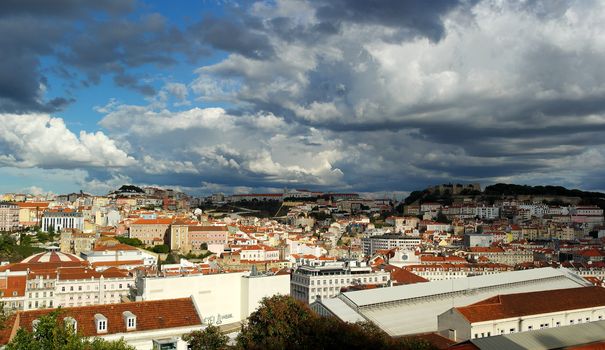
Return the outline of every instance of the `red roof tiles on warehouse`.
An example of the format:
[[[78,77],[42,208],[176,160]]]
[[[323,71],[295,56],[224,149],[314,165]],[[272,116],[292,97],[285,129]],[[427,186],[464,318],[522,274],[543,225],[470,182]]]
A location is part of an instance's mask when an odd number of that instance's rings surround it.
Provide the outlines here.
[[[531,315],[594,307],[601,306],[605,306],[605,289],[600,287],[582,287],[576,288],[545,291],[502,295],[498,295],[464,307],[454,308],[459,312],[471,323]]]

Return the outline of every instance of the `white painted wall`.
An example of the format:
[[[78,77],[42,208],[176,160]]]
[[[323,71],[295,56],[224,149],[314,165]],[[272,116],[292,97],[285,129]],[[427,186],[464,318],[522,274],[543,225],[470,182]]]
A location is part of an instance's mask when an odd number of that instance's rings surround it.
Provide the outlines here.
[[[183,298],[192,296],[198,310],[205,324],[227,324],[244,320],[257,308],[262,298],[278,294],[288,295],[290,291],[290,275],[246,277],[250,272],[239,272],[237,273],[226,273],[222,274],[145,278],[142,287],[141,300],[156,300],[176,298]]]

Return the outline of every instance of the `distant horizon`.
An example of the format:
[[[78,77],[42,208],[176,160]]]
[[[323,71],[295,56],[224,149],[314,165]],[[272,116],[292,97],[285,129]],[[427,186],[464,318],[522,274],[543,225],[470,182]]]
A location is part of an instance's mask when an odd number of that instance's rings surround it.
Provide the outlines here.
[[[183,190],[173,186],[145,185],[140,185],[129,183],[122,184],[107,192],[103,193],[96,193],[81,191],[85,194],[97,196],[104,196],[116,191],[122,186],[135,186],[141,188],[157,188],[167,190],[171,189],[179,191],[191,196],[201,198],[221,193],[226,196],[246,194],[283,193],[287,190],[306,190],[327,193],[355,193],[360,195],[360,197],[377,199],[384,198],[392,199],[394,195],[400,202],[408,197],[412,192],[425,190],[432,186],[451,184],[470,184],[474,182],[446,182],[444,183],[437,183],[428,185],[422,188],[418,188],[408,191],[399,191],[395,190],[391,191],[366,192],[350,189],[343,191],[325,189],[321,190],[309,188],[303,186],[296,188],[274,188],[263,191],[256,191],[252,188],[251,191],[235,192],[230,193],[222,192],[192,193]],[[481,188],[482,192],[489,186],[500,184],[526,186],[544,186],[563,187],[569,190],[578,190],[586,192],[595,192],[605,194],[605,190],[586,190],[579,188],[571,188],[560,185],[548,184],[542,184],[534,185],[515,183],[495,183],[485,184],[481,183]],[[80,193],[80,189],[75,191],[70,191],[57,193],[53,192],[37,193],[31,193],[20,191],[5,191],[1,193],[8,194],[43,195],[66,195],[76,193]]]

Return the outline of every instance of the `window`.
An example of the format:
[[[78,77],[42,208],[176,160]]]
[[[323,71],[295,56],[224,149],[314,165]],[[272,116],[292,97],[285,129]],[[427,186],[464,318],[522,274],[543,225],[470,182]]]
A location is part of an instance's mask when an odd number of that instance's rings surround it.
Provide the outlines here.
[[[515,332],[515,328],[511,328],[509,331],[510,333],[514,333]]]
[[[107,319],[104,315],[100,314],[95,314],[94,317],[96,322],[97,330],[98,333],[107,331]]]
[[[71,328],[71,329],[74,333],[77,332],[77,322],[74,318],[70,317],[66,317],[64,320],[65,326]]]
[[[63,285],[62,290],[64,293],[65,291],[65,287]]]
[[[556,327],[559,327],[561,324],[561,322],[559,321],[557,322],[556,323]]]
[[[527,326],[529,327],[526,329],[531,330],[533,329],[533,326]]]

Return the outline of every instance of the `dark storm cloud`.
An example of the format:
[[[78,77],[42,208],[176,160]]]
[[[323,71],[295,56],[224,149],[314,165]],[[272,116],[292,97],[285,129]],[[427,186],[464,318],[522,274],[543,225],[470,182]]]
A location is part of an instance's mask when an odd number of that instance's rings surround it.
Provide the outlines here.
[[[55,16],[59,17],[78,16],[89,11],[94,10],[102,11],[113,14],[118,13],[127,12],[133,9],[137,0],[97,0],[93,1],[83,0],[54,0],[50,1],[44,0],[4,0],[0,2],[0,17],[16,15],[41,16]]]
[[[260,23],[256,23],[249,20],[247,24],[243,21],[231,18],[220,18],[208,17],[199,23],[189,28],[189,34],[194,38],[200,38],[204,43],[208,44],[217,49],[233,53],[237,53],[250,58],[259,59],[266,59],[272,57],[274,52],[266,34],[254,30],[255,27],[260,27]]]
[[[31,111],[55,112],[64,106],[69,97],[53,101],[45,101],[40,87],[48,81],[48,74],[57,74],[64,79],[68,79],[66,86],[74,88],[77,81],[84,85],[97,84],[105,73],[111,75],[118,86],[130,88],[146,95],[152,95],[156,92],[151,84],[144,82],[144,77],[126,71],[146,65],[164,67],[175,63],[177,53],[194,60],[200,55],[208,54],[207,50],[189,41],[183,32],[167,22],[165,18],[158,14],[135,15],[131,13],[135,8],[135,2],[118,0],[92,1],[61,0],[57,1],[0,1],[0,99],[0,111],[21,113]],[[43,57],[52,58],[58,67],[44,66]],[[97,16],[101,12],[107,16]]]
[[[443,37],[445,31],[441,17],[458,6],[469,3],[469,1],[439,0],[434,1],[414,0],[380,0],[376,1],[356,0],[327,0],[317,2],[317,17],[323,22],[339,24],[344,22],[386,26],[408,30],[412,34],[425,36],[436,42]]]

